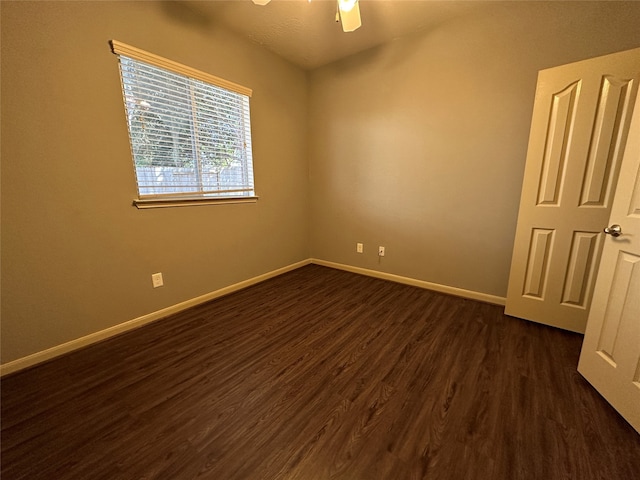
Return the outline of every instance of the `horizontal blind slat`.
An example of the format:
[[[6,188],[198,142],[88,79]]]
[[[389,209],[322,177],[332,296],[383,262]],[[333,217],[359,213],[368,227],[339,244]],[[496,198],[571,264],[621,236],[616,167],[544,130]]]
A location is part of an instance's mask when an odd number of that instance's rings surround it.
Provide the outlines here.
[[[174,86],[167,84],[154,83],[146,81],[142,78],[136,78],[131,80],[131,85],[130,90],[126,92],[129,96],[135,94],[145,97],[146,100],[151,100],[159,102],[182,104],[189,95],[188,90],[188,84],[182,92]],[[196,96],[202,104],[201,108],[221,109],[236,112],[242,111],[245,108],[239,100],[228,100],[224,98],[216,98],[215,92],[207,92],[206,94],[202,93],[196,93]],[[163,97],[158,96],[159,93],[163,93]],[[209,101],[203,97],[210,97]],[[215,100],[215,105],[210,103]]]

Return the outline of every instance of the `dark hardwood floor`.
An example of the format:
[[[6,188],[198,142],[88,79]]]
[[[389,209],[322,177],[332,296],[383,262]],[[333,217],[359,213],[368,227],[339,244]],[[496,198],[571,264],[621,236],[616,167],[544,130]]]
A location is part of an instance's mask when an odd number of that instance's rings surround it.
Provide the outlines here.
[[[458,479],[633,479],[640,473],[640,437],[576,371],[582,336],[504,316],[503,308],[317,266],[313,264],[98,344],[1,379],[1,479],[277,479],[281,480]]]

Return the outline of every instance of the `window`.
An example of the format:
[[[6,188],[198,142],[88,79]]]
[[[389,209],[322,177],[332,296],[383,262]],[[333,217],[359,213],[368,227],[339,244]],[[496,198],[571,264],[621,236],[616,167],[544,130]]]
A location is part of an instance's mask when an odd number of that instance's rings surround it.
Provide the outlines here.
[[[121,43],[114,40],[110,42],[113,52],[118,55],[127,122],[139,198],[133,202],[138,208],[186,205],[194,202],[211,203],[222,201],[255,201],[251,140],[249,101],[251,90],[177,63]]]

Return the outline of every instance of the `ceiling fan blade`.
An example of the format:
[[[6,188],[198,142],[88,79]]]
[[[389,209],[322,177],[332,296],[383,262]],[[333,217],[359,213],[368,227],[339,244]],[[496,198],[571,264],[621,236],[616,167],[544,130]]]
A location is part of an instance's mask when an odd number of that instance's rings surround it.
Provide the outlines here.
[[[351,32],[357,29],[361,26],[361,20],[358,0],[338,0],[338,7],[343,30],[345,32]]]

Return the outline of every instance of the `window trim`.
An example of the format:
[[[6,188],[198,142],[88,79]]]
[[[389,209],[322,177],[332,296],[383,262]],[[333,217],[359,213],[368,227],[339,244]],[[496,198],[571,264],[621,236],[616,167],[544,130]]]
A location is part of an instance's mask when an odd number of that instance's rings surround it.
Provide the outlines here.
[[[120,55],[198,80],[250,98],[252,94],[252,89],[221,78],[132,46],[116,40],[108,40],[112,53],[116,55]],[[249,196],[192,196],[179,194],[172,196],[160,195],[156,197],[152,196],[145,196],[134,199],[132,205],[140,209],[176,207],[198,205],[256,203],[259,197],[257,195]]]
[[[133,205],[139,209],[179,207],[198,205],[234,204],[252,203],[256,203],[259,197],[257,196],[253,196],[249,197],[190,197],[170,199],[168,198],[151,198],[137,199],[133,201]]]
[[[121,55],[140,61],[196,79],[206,82],[233,92],[251,97],[252,95],[252,89],[201,71],[185,65],[148,52],[115,40],[110,40],[109,43],[114,54]]]

